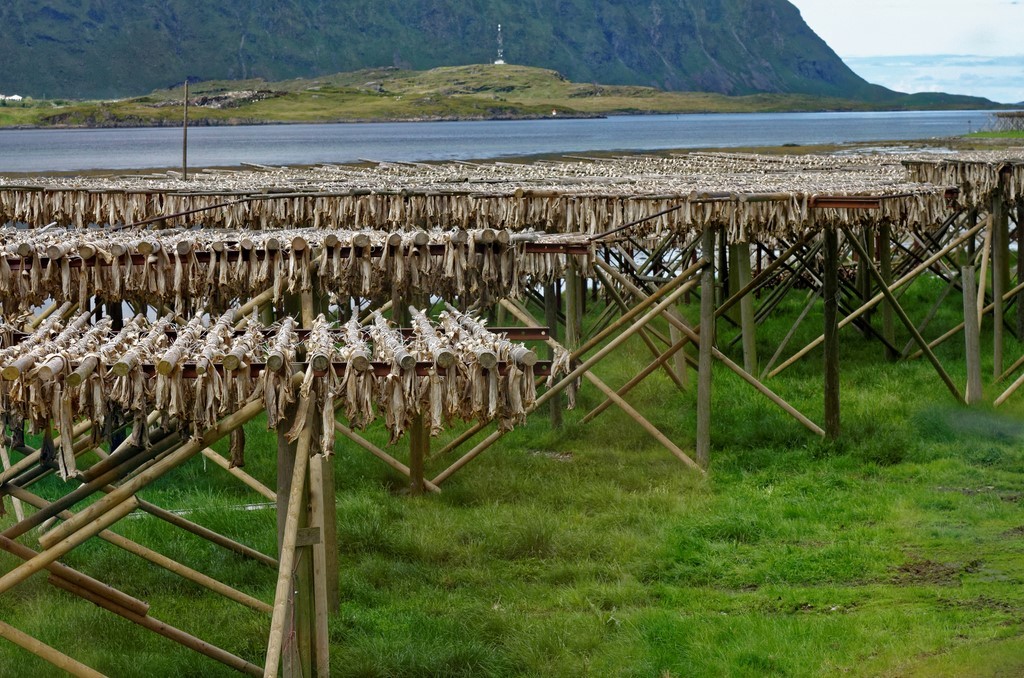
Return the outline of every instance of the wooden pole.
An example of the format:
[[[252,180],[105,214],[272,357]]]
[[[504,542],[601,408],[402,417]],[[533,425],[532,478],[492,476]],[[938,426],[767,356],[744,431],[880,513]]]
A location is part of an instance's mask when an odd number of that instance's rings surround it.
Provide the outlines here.
[[[892,282],[892,228],[889,219],[884,219],[879,227],[879,257],[880,271],[884,286],[889,287]],[[898,360],[900,356],[892,347],[895,343],[895,321],[894,312],[888,301],[882,303],[882,334],[887,343],[885,350],[886,359],[891,362]]]
[[[90,591],[98,597],[108,600],[122,608],[130,610],[137,614],[144,616],[148,614],[149,608],[148,604],[87,575],[57,562],[51,562],[45,568],[56,578],[65,581],[72,582],[81,589]],[[25,561],[30,560],[39,555],[36,551],[11,539],[0,536],[0,549]]]
[[[85,541],[106,529],[111,525],[138,508],[138,501],[132,497],[66,537],[50,546],[32,558],[0,577],[0,595],[14,586],[43,569]]]
[[[237,467],[230,467],[230,461],[226,459],[220,454],[209,448],[205,448],[201,453],[206,458],[222,468],[230,474],[261,495],[270,501],[277,502],[277,494],[247,473]]]
[[[313,557],[314,607],[315,608],[314,623],[315,675],[319,678],[330,678],[330,655],[328,617],[332,607],[329,592],[329,570],[326,545],[324,537],[327,527],[326,512],[328,504],[324,495],[325,484],[323,477],[323,467],[331,462],[321,454],[315,454],[310,460],[309,474],[310,486],[310,513],[309,526],[319,530],[321,538],[312,546]]]
[[[410,490],[413,496],[419,496],[423,494],[425,488],[424,483],[424,472],[425,446],[429,444],[429,433],[426,429],[423,414],[418,414],[413,419],[409,434],[410,460],[409,468],[410,472]]]
[[[188,132],[188,110],[189,88],[188,78],[186,78],[184,86],[183,115],[182,160],[182,178],[184,182],[188,180],[187,142]]]
[[[392,468],[401,473],[406,477],[411,478],[411,472],[410,468],[357,434],[351,429],[336,420],[335,425],[335,429],[364,449],[380,459]],[[427,490],[434,493],[440,493],[441,489],[428,480],[424,480],[424,485]]]
[[[754,300],[750,293],[740,299],[740,315],[744,364],[744,369],[750,374],[757,374],[756,325],[755,321]],[[736,286],[741,289],[745,289],[750,283],[752,279],[750,250],[749,243],[733,243],[731,255],[736,273]]]
[[[596,386],[606,397],[621,409],[657,441],[674,455],[686,464],[697,470],[703,470],[686,454],[656,427],[643,416],[617,393],[590,371],[586,371],[582,375]],[[535,319],[529,316],[527,311],[510,303],[507,307],[520,320],[525,323],[535,323]],[[549,338],[545,340],[553,349],[561,348],[555,340]]]
[[[977,296],[977,313],[979,325],[981,325],[985,312],[985,305],[987,281],[990,261],[992,236],[993,232],[991,226],[993,220],[991,214],[986,222],[987,226],[983,242],[981,266]],[[987,308],[995,309],[994,303]]]
[[[964,329],[964,323],[960,323],[954,327],[935,339],[928,343],[928,347],[933,349],[948,340],[959,332]],[[1024,291],[1024,282],[1005,293],[1003,297],[1004,301],[1008,300],[1013,296]],[[993,309],[994,304],[989,304],[983,307],[977,315],[979,319],[979,327],[981,318]],[[907,357],[910,359],[915,359],[920,357],[925,354],[923,350],[919,350]],[[1008,376],[1004,373],[999,380]]]
[[[697,463],[706,470],[710,462],[711,434],[712,382],[712,350],[715,339],[715,268],[713,264],[708,264],[702,271],[701,280],[700,345],[699,343],[696,418],[696,451]],[[714,261],[715,237],[715,228],[705,227],[702,237],[702,253],[706,260]]]
[[[695,285],[694,281],[687,281],[680,286],[685,278],[681,276],[662,287],[659,292],[668,296],[614,339],[576,367],[567,375],[538,397],[532,406],[527,409],[526,414],[531,413],[557,395],[632,336],[642,327],[660,315],[680,297],[691,290]],[[434,484],[439,485],[496,442],[506,432],[499,430],[491,434],[433,479]],[[507,306],[511,312],[515,313],[520,310],[509,300],[503,299],[501,303]],[[702,259],[699,266],[705,265],[707,261]],[[673,289],[670,294],[665,288]],[[649,305],[648,301],[643,302]]]
[[[689,337],[683,337],[682,333],[673,325],[671,329],[675,335],[680,337],[666,351],[662,353],[651,363],[616,391],[617,395],[623,397],[645,379],[670,359],[677,358],[681,354],[684,365],[688,360],[696,365],[696,360],[686,355],[682,349],[691,343]],[[580,424],[584,425],[590,422],[614,403],[611,399],[606,399],[599,405],[589,412],[584,418],[580,420]]]
[[[167,523],[244,557],[252,559],[274,569],[278,567],[278,560],[263,553],[202,526],[172,512],[152,504],[144,500],[140,500],[140,509],[145,512]]]
[[[982,394],[981,360],[980,351],[980,330],[975,305],[976,284],[975,277],[975,268],[971,266],[964,266],[961,275],[963,291],[965,350],[967,373],[967,384],[965,398],[968,405],[975,405],[981,402]]]
[[[549,336],[556,340],[559,336],[558,327],[558,306],[556,296],[556,284],[547,284],[544,289],[544,302],[545,322],[549,328]],[[557,430],[563,426],[563,405],[561,397],[551,398],[549,412],[552,428]],[[548,360],[554,360],[554,348],[549,348]]]
[[[718,360],[745,381],[815,434],[823,436],[824,431],[763,384],[730,359],[716,347],[712,347],[712,357]],[[666,316],[670,325],[676,328],[690,341],[700,346],[700,336],[679,317],[670,312]],[[637,298],[643,298],[642,291],[634,285],[623,275],[615,271],[609,271],[610,275]]]
[[[223,596],[256,610],[268,613],[272,611],[271,606],[189,567],[113,532],[105,530],[98,534],[99,538],[137,556]],[[13,495],[21,497],[25,502],[38,508],[46,507],[48,501],[22,488],[15,487],[11,489]],[[58,517],[66,520],[74,515],[64,510]]]
[[[176,628],[150,615],[142,615],[132,610],[123,607],[76,584],[56,576],[51,576],[49,581],[55,586],[82,598],[100,607],[116,614],[140,626],[165,637],[185,647],[204,655],[238,671],[253,676],[261,676],[263,672],[260,668],[245,660],[220,648]]]
[[[823,272],[824,324],[824,401],[826,438],[833,440],[839,437],[840,431],[840,384],[838,322],[838,269],[839,265],[838,236],[834,225],[826,225],[824,232],[824,268]]]
[[[2,462],[2,467],[5,472],[11,470],[11,462],[6,445],[0,442],[0,462]],[[12,497],[12,504],[17,521],[20,522],[25,519],[23,508],[19,499]],[[3,502],[3,493],[0,493],[0,502]],[[0,506],[0,513],[2,513],[2,506]]]
[[[898,317],[927,356],[938,374],[955,398],[962,403],[964,403],[963,395],[954,383],[914,324],[910,319],[891,291],[882,284],[882,292],[887,297]],[[868,261],[868,267],[871,274],[880,280],[880,275],[872,262]],[[862,248],[860,243],[851,237],[850,232],[846,230],[848,237],[856,249]],[[860,250],[863,255],[863,250]]]
[[[890,292],[894,292],[930,268],[937,261],[972,237],[987,224],[987,220],[978,224],[948,244],[941,250],[933,255],[887,287]],[[823,334],[799,351],[768,374],[769,378],[776,376],[818,346],[825,340]],[[868,303],[863,305],[845,317],[838,325],[839,330],[851,323],[887,297],[884,293],[878,292]]]
[[[105,678],[102,674],[45,644],[31,636],[0,620],[0,636],[32,653],[56,667],[78,678]]]
[[[1009,286],[1009,236],[1008,213],[1001,181],[999,189],[993,193],[991,205],[992,225],[992,296],[994,305],[993,316],[993,362],[994,378],[998,378],[1003,371],[1004,331],[1004,312],[1003,295]]]
[[[264,678],[277,678],[285,641],[286,620],[294,614],[295,592],[293,582],[299,527],[305,513],[306,479],[309,460],[310,442],[310,427],[308,423],[300,435],[295,453],[288,494],[278,493],[282,496],[287,496],[287,507],[283,529],[283,538],[281,546],[279,571],[276,589],[273,615],[264,672]]]
[[[1016,251],[1016,282],[1019,286],[1024,280],[1024,199],[1018,199],[1016,210],[1016,242],[1017,246]],[[1016,304],[1016,334],[1018,341],[1024,341],[1024,298],[1018,293]]]

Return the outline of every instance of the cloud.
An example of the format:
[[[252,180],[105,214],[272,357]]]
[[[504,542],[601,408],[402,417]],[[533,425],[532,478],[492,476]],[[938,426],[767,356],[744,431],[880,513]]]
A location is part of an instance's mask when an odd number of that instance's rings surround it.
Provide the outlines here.
[[[985,97],[1000,102],[1013,102],[1024,101],[1024,57],[983,57],[968,55],[899,55],[901,56],[851,57],[844,60],[853,70],[869,81],[901,91],[939,91]]]

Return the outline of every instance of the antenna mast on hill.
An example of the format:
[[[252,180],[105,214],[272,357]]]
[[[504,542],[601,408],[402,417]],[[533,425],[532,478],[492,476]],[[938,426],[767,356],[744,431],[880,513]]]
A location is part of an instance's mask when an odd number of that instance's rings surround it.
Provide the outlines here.
[[[498,47],[497,54],[497,60],[493,63],[496,65],[503,65],[506,63],[504,60],[503,37],[502,34],[501,24],[499,22],[498,27],[497,42]]]

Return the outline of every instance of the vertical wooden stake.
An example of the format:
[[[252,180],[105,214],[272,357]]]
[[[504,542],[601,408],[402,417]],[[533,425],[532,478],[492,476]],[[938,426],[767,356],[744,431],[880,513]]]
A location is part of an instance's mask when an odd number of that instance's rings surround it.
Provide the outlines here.
[[[182,169],[182,177],[183,181],[188,181],[187,145],[188,127],[188,110],[189,88],[188,78],[186,78],[184,87],[183,118]]]
[[[685,350],[675,351],[672,357],[675,371],[680,380],[684,389],[689,389],[689,373],[687,369],[687,363]],[[670,323],[670,339],[673,345],[679,344],[683,337],[682,332],[674,325]]]
[[[739,305],[744,363],[744,369],[749,374],[757,374],[756,325],[755,319],[754,302],[752,295],[748,293],[740,299]],[[730,255],[735,274],[735,290],[743,290],[752,281],[750,248],[749,243],[734,243],[731,247]]]
[[[278,496],[286,501],[283,524],[279,518],[280,559],[274,610],[265,665],[265,678],[276,678],[285,647],[285,639],[295,637],[301,628],[297,615],[295,594],[297,586],[294,580],[297,555],[298,532],[307,517],[308,488],[307,483],[310,442],[310,428],[308,424],[300,435],[298,443],[292,450],[291,475],[286,479],[279,478]],[[284,676],[296,675],[303,669],[294,662],[285,657]],[[279,457],[282,452],[279,439]],[[279,460],[279,473],[282,468]]]
[[[880,273],[887,287],[892,285],[892,260],[891,223],[886,219],[880,224],[878,237],[879,245],[878,253]],[[894,362],[899,359],[899,353],[892,348],[895,344],[895,323],[894,310],[889,302],[886,300],[882,302],[882,334],[887,343],[885,347],[885,353],[887,361]]]
[[[4,471],[8,471],[11,467],[11,463],[7,448],[1,441],[0,443],[0,462]],[[18,523],[24,521],[25,517],[21,501],[12,495],[12,503]],[[0,502],[3,502],[3,495],[0,495]]]
[[[578,265],[576,261],[572,259],[566,275],[566,310],[565,314],[566,322],[565,340],[563,344],[568,350],[573,351],[579,347],[581,339],[581,329],[580,325],[582,316],[580,305],[582,280],[579,274]]]
[[[558,307],[555,284],[549,284],[544,287],[544,299],[545,321],[549,328],[549,333],[552,339],[558,341]],[[550,406],[550,415],[552,428],[561,429],[563,422],[563,416],[562,395],[551,398]],[[555,350],[549,346],[549,359],[553,359]]]
[[[1016,284],[1019,285],[1024,281],[1024,201],[1018,201],[1017,205],[1016,224],[1016,242],[1017,246],[1016,251]],[[1018,341],[1024,341],[1024,293],[1018,293],[1016,296],[1016,320],[1015,327]]]
[[[993,317],[993,362],[994,378],[998,379],[1003,370],[1004,326],[1004,305],[1003,296],[1009,285],[1009,248],[1008,211],[1004,202],[1003,190],[997,190],[992,197],[991,209],[992,221],[992,279]]]
[[[710,451],[712,368],[712,351],[715,340],[715,295],[716,291],[715,278],[715,229],[707,226],[702,236],[702,254],[708,261],[701,274],[701,315],[699,339],[697,401],[696,439],[695,443],[697,463],[703,468],[707,468],[710,461]]]
[[[838,310],[838,297],[839,293],[838,280],[838,234],[834,225],[827,225],[824,230],[824,269],[823,273],[824,321],[824,394],[825,428],[827,439],[837,439],[840,432],[840,408]]]
[[[409,431],[410,461],[409,465],[411,484],[411,493],[415,496],[421,496],[424,491],[424,475],[425,445],[429,439],[429,433],[426,429],[423,414],[417,414],[414,419]]]
[[[962,270],[961,280],[963,291],[965,352],[967,371],[967,386],[965,396],[968,405],[978,404],[982,398],[982,387],[980,345],[980,329],[975,304],[976,284],[974,266],[964,266]]]
[[[330,460],[325,460],[324,455],[316,454],[310,460],[309,476],[310,488],[310,526],[320,529],[320,539],[313,547],[313,572],[315,619],[314,625],[315,675],[319,678],[330,678],[330,660],[328,618],[331,607],[328,582],[329,571],[325,536],[327,528],[326,511],[334,503],[325,501],[324,491],[325,485],[323,474],[325,468],[331,465]]]

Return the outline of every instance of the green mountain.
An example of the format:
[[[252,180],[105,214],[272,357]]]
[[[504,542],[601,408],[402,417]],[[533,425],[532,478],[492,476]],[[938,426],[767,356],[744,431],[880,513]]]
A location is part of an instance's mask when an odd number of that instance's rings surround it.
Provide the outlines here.
[[[136,94],[189,80],[265,78],[279,80],[386,66],[416,69],[490,62],[497,56],[496,24],[503,24],[506,62],[555,69],[573,81],[731,94],[794,93],[869,100],[887,99],[893,93],[860,79],[803,21],[797,9],[785,0],[334,0],[241,0],[237,2],[206,2],[183,0],[4,0],[0,5],[0,42],[3,46],[0,91],[37,97],[110,98]]]

